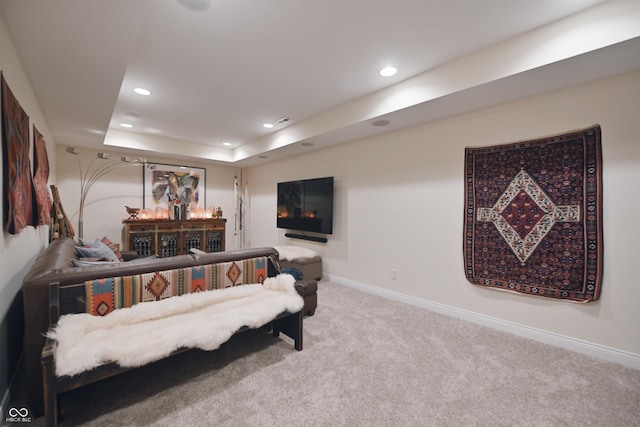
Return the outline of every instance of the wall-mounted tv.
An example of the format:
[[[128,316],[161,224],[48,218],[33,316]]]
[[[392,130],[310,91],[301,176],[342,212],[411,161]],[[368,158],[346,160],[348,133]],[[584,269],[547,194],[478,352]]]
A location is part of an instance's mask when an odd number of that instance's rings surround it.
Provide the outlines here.
[[[277,183],[277,227],[292,230],[313,232],[325,234],[332,234],[333,228],[333,207],[334,177],[317,178]]]

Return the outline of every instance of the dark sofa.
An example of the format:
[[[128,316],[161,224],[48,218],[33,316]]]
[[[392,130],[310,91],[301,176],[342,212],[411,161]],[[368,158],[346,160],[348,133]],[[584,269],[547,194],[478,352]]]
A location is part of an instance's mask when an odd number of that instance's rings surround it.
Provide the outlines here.
[[[61,286],[79,284],[90,280],[131,275],[243,260],[258,257],[268,257],[273,261],[268,263],[268,276],[273,277],[279,273],[278,252],[272,248],[257,248],[233,250],[222,252],[137,260],[126,262],[76,267],[72,266],[71,259],[78,259],[75,240],[68,238],[62,238],[53,241],[36,260],[24,279],[23,286],[25,321],[24,352],[27,400],[32,416],[37,417],[44,414],[41,354],[45,341],[44,335],[48,329],[49,284],[55,282]],[[302,313],[313,314],[317,303],[317,282],[310,280],[296,283],[296,288],[306,301]]]

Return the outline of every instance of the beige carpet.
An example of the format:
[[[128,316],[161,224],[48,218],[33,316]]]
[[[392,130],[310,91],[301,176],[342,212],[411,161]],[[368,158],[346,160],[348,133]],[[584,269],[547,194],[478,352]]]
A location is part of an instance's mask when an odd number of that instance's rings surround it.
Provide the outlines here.
[[[640,426],[640,371],[535,342],[328,282],[320,282],[319,305],[315,316],[305,318],[304,351],[296,352],[288,338],[274,338],[264,331],[251,331],[235,337],[215,353],[191,352],[64,395],[61,401],[62,426],[80,425],[95,426],[191,425],[204,426],[611,426]],[[33,422],[32,426],[45,425],[41,417]]]

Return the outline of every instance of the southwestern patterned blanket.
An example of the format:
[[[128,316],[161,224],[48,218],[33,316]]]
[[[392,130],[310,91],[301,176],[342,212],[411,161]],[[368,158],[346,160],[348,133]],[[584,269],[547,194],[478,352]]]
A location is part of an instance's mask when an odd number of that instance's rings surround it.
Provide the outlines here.
[[[602,240],[602,173],[601,130],[599,124],[588,128],[535,140],[480,148],[466,147],[465,152],[465,179],[464,250],[466,277],[471,283],[482,286],[539,296],[583,302],[595,301],[599,298],[601,287],[603,251]]]

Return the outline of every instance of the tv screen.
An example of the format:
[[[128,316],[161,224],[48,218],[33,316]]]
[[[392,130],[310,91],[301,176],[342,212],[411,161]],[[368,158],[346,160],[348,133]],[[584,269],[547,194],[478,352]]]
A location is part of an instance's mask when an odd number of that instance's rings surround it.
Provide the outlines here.
[[[334,177],[329,177],[318,178],[278,183],[277,200],[277,227],[291,230],[306,231],[327,234],[332,234],[333,210],[333,201]]]

